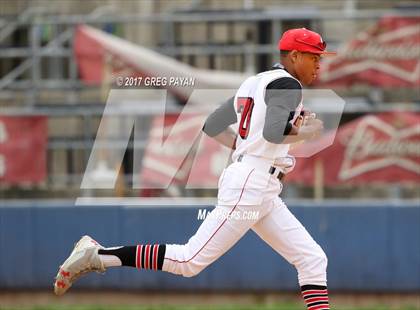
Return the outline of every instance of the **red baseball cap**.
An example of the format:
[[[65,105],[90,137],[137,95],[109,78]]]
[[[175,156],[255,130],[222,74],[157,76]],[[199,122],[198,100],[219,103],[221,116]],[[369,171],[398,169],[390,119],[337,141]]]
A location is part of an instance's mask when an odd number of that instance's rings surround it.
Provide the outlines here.
[[[279,50],[291,51],[294,50],[316,54],[323,55],[335,55],[335,52],[330,52],[326,51],[326,44],[318,33],[309,30],[305,28],[298,28],[294,29],[291,29],[283,33],[281,38],[278,43]]]

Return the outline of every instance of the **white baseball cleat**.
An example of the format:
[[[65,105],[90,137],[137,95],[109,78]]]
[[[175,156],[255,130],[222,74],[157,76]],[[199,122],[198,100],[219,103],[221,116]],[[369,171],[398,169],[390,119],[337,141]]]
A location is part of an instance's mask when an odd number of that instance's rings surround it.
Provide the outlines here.
[[[90,272],[105,273],[105,268],[99,257],[98,250],[102,248],[102,246],[89,236],[83,236],[77,243],[70,255],[60,267],[54,285],[54,293],[59,296],[64,294],[72,285],[77,280],[83,275]]]

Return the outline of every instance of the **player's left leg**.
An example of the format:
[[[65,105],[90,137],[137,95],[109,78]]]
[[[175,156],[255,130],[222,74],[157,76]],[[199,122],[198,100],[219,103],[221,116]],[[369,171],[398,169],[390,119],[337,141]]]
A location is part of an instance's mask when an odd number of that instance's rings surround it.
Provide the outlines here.
[[[259,217],[248,217],[251,211],[259,210],[253,206],[236,204],[235,206],[218,205],[212,212],[208,214],[196,233],[192,236],[186,244],[141,244],[133,246],[126,246],[107,248],[103,247],[89,236],[84,236],[77,244],[67,260],[61,265],[55,281],[54,289],[55,295],[63,295],[80,276],[92,271],[103,272],[109,267],[124,266],[134,267],[138,269],[144,269],[159,270],[187,277],[195,276],[227,251],[255,224]]]
[[[217,207],[209,214],[200,226],[198,230],[189,240],[186,244],[144,244],[133,246],[126,246],[114,248],[104,248],[88,236],[83,237],[69,257],[60,268],[55,284],[55,294],[60,295],[64,294],[80,275],[93,271],[102,271],[108,267],[123,265],[145,269],[161,270],[186,277],[191,277],[196,275],[230,249],[259,219],[265,215],[266,210],[260,208],[260,193],[254,189],[256,181],[251,176],[255,169],[246,166],[236,167],[232,168],[228,167],[220,184]],[[248,214],[256,214],[256,217],[249,217]]]
[[[266,216],[256,223],[252,229],[267,243],[277,252],[284,257],[287,261],[295,266],[298,272],[298,279],[301,287],[302,295],[309,310],[325,310],[329,309],[329,301],[327,287],[327,258],[324,252],[321,248],[314,240],[303,226],[288,209],[281,199],[278,197],[268,203],[272,204],[271,209]]]

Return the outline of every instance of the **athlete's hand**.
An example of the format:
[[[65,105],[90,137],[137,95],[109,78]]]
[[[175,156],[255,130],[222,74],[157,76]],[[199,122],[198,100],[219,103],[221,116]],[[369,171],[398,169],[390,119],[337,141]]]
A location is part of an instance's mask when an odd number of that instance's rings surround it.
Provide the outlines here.
[[[299,132],[304,134],[308,136],[308,138],[312,139],[317,138],[320,136],[324,128],[323,126],[323,122],[321,120],[314,118],[308,118],[300,129]]]
[[[308,109],[304,109],[306,110],[303,110],[303,115],[304,117],[308,117],[312,114],[315,114],[313,113]]]

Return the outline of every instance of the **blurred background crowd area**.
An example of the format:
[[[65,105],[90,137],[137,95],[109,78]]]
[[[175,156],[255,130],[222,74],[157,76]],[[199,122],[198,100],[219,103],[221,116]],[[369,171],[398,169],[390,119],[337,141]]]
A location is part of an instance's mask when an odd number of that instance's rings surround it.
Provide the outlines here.
[[[330,148],[296,167],[297,171],[288,179],[283,195],[288,198],[418,199],[420,178],[419,112],[420,108],[420,6],[418,1],[400,0],[344,0],[264,1],[250,0],[120,1],[116,0],[90,1],[69,0],[49,1],[0,0],[0,198],[73,198],[87,194],[80,187],[110,90],[114,88],[116,76],[158,76],[167,65],[175,76],[191,75],[191,68],[203,69],[211,77],[217,78],[217,72],[226,71],[229,77],[240,77],[267,70],[280,59],[276,43],[285,30],[297,27],[306,27],[321,33],[330,50],[339,51],[335,60],[323,60],[321,65],[326,65],[314,87],[332,89],[345,100],[346,104],[335,143]],[[154,177],[153,167],[143,167],[141,172],[133,172],[133,143],[131,138],[121,165],[107,164],[96,168],[103,175],[119,172],[113,189],[89,191],[88,195],[123,196],[214,196],[217,189],[203,190],[186,189],[176,177],[167,190],[133,190],[133,173]],[[153,155],[150,132],[162,116],[149,107],[154,103],[144,98],[139,132],[140,161]],[[170,89],[166,108],[175,118],[187,100]],[[217,179],[219,168],[200,171],[199,180]],[[124,145],[126,137],[119,139],[117,135],[110,145]],[[348,148],[352,141],[357,154],[350,158]],[[371,139],[355,142],[354,132]],[[167,159],[160,158],[161,163],[171,166],[171,153]],[[160,64],[160,69],[150,63],[148,57]],[[212,145],[207,156],[218,153]],[[116,37],[132,43],[124,46]],[[366,144],[373,147],[366,151]]]

